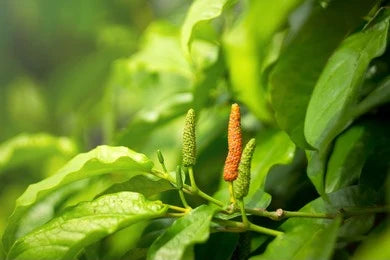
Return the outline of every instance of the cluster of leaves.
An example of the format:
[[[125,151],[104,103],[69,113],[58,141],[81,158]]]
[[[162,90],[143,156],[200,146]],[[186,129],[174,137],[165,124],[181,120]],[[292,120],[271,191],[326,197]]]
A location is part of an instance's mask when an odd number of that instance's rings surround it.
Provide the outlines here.
[[[138,26],[126,26],[121,20],[127,13],[97,21],[99,15],[114,9],[131,9],[135,18],[137,13],[154,9],[136,1],[130,6],[116,2],[111,6],[103,1],[68,2],[84,18],[81,22],[68,17],[67,9],[56,16],[63,29],[75,27],[71,39],[93,42],[98,47],[77,61],[68,60],[67,52],[54,51],[46,56],[46,66],[38,73],[28,58],[43,57],[25,55],[27,67],[19,69],[20,64],[9,63],[7,69],[1,66],[1,84],[7,83],[0,100],[6,107],[0,111],[1,134],[0,157],[0,231],[3,235],[3,249],[0,258],[17,259],[206,259],[332,259],[388,259],[390,238],[387,214],[376,211],[390,202],[389,191],[390,125],[389,115],[390,90],[389,9],[386,1],[366,0],[319,1],[315,0],[259,0],[255,1],[195,0],[188,8],[185,17],[179,16],[187,6],[173,1],[169,11],[176,16],[154,21],[151,14]],[[256,136],[257,146],[252,159],[251,184],[246,200],[246,207],[267,210],[280,208],[311,214],[331,214],[332,218],[291,218],[282,223],[255,216],[248,216],[253,223],[285,232],[276,238],[254,232],[234,233],[215,232],[215,219],[240,218],[238,213],[225,217],[197,196],[188,198],[193,210],[179,218],[168,211],[168,204],[181,204],[176,189],[167,179],[156,177],[153,159],[157,149],[163,150],[169,178],[174,178],[174,169],[180,160],[181,133],[184,114],[192,107],[198,112],[196,180],[199,186],[220,201],[229,202],[229,195],[221,176],[227,149],[226,127],[231,101],[243,104],[243,137]],[[42,39],[61,30],[34,18],[46,7],[58,14],[62,7],[43,1],[24,8],[9,1],[3,8],[27,24],[10,23],[23,37],[29,29],[45,28]],[[0,48],[2,52],[18,38],[16,33],[11,38],[0,37]],[[357,211],[372,210],[370,214],[341,217],[350,209]],[[56,59],[65,60],[58,71],[48,71]],[[148,22],[137,49],[133,42],[137,34]],[[1,22],[8,20],[9,15],[0,15]],[[40,84],[52,87],[45,92]],[[32,133],[15,135],[23,130]],[[73,54],[81,55],[83,47]],[[155,3],[154,11],[162,7]]]

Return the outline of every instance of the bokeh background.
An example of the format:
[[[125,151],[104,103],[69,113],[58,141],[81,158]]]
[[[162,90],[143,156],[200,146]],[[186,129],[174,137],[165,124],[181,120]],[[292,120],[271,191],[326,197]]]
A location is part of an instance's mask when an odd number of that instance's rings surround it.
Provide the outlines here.
[[[180,30],[192,0],[72,0],[64,1],[42,0],[30,1],[0,0],[0,235],[3,230],[18,198],[28,186],[54,173],[76,154],[88,151],[101,144],[122,145],[145,154],[157,162],[156,149],[163,152],[168,169],[173,170],[180,161],[181,139],[184,115],[191,106],[197,111],[198,123],[197,134],[198,162],[195,168],[198,185],[212,195],[224,184],[220,179],[227,148],[226,131],[230,107],[233,102],[239,102],[242,109],[242,124],[245,142],[252,137],[257,137],[259,148],[254,155],[253,172],[263,176],[259,183],[266,182],[260,202],[271,210],[279,207],[297,210],[319,195],[307,176],[307,158],[301,144],[293,141],[277,124],[270,98],[268,78],[282,52],[295,44],[294,38],[315,39],[311,53],[301,59],[316,57],[316,50],[329,47],[326,53],[320,53],[322,62],[306,72],[313,85],[325,65],[327,59],[347,36],[362,29],[380,7],[389,6],[389,0],[374,5],[373,12],[354,20],[355,24],[345,35],[337,34],[338,23],[347,20],[358,12],[361,5],[367,5],[364,0],[346,0],[336,8],[326,9],[331,0],[274,1],[231,1],[235,7],[226,8],[223,15],[209,23],[199,23],[193,33],[191,65],[183,53],[180,41]],[[378,179],[383,184],[388,172],[388,154],[389,104],[387,100],[357,119],[356,124],[370,122],[369,134],[383,139],[370,138],[370,156],[367,163],[357,155],[354,161],[362,161],[355,170],[370,176],[372,169],[380,173]],[[371,62],[364,77],[364,90],[361,94],[361,100],[383,82],[389,82],[390,64],[389,49]],[[105,239],[99,249],[104,259],[116,259],[137,243],[129,240],[129,233],[142,233],[147,224]],[[92,198],[120,180],[108,178],[88,180],[88,192],[81,191],[57,203],[57,210]],[[225,250],[217,246],[221,237],[213,234],[208,244],[196,247],[197,256],[206,256],[210,250],[220,250],[214,254],[222,256]],[[163,194],[164,202],[178,202],[175,192]],[[286,69],[292,76],[300,67],[300,63]],[[326,22],[332,25],[328,31],[316,31],[315,26],[325,27]],[[238,237],[226,237],[226,242],[235,245]],[[358,183],[356,173],[345,186]],[[278,225],[264,219],[263,224],[274,228]],[[336,255],[354,251],[342,249],[336,249]],[[369,227],[362,234],[375,225],[372,217]],[[194,199],[190,202],[195,205],[202,201]],[[159,224],[165,228],[172,222]],[[297,83],[306,83],[303,76]],[[257,253],[265,249],[259,247]]]

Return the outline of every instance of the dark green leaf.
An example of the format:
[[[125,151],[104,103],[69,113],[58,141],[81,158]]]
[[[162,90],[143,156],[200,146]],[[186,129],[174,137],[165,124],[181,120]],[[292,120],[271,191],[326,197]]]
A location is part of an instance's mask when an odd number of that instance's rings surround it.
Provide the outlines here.
[[[148,259],[181,259],[187,248],[191,247],[195,244],[204,242],[208,239],[210,230],[210,223],[215,210],[213,207],[203,205],[193,210],[187,215],[175,221],[173,225],[164,232],[151,246],[148,252]]]
[[[386,47],[389,23],[388,19],[361,32],[354,34],[346,39],[330,58],[317,83],[313,92],[307,109],[305,123],[305,136],[308,142],[313,146],[320,149],[330,143],[333,138],[350,123],[353,116],[355,107],[364,76],[370,61],[383,53]]]
[[[25,236],[18,239],[12,247],[8,255],[8,259],[73,259],[85,246],[89,245],[118,230],[131,225],[137,222],[161,216],[167,211],[168,207],[159,201],[146,201],[142,195],[136,193],[126,192],[116,193],[101,197],[94,201],[81,203],[75,207],[70,209],[63,214]]]
[[[347,34],[354,30],[362,22],[361,18],[368,13],[376,1],[374,0],[342,0],[338,1],[331,1],[325,9],[317,3],[310,16],[294,37],[291,42],[283,51],[273,71],[270,76],[271,98],[277,121],[282,129],[286,130],[294,142],[301,147],[311,148],[304,137],[304,121],[306,113],[306,109],[310,99],[311,94],[318,79],[327,61],[330,56]]]
[[[268,100],[268,95],[266,88],[261,79],[265,70],[278,56],[283,38],[275,34],[286,21],[289,13],[302,0],[297,0],[281,1],[277,0],[275,1],[251,1],[247,9],[244,17],[231,29],[224,34],[224,46],[234,93],[236,98],[242,102],[259,118],[264,121],[269,122],[273,120]]]

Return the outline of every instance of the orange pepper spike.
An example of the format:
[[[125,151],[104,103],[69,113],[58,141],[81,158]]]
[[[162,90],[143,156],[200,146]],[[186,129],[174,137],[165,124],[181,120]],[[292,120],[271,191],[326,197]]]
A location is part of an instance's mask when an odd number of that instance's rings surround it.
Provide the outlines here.
[[[231,182],[235,180],[238,176],[238,168],[240,161],[242,150],[242,137],[241,133],[240,112],[240,107],[236,104],[232,104],[231,111],[229,120],[228,131],[228,154],[225,162],[224,171],[224,180]]]

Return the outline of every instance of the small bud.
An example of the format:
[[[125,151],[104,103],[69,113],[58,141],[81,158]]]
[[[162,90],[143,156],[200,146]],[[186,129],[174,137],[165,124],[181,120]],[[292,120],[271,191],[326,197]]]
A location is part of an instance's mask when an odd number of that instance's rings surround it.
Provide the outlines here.
[[[178,165],[176,171],[176,185],[178,189],[182,189],[183,187],[182,175],[180,174],[182,174],[181,167],[182,166]]]
[[[182,162],[185,167],[194,166],[196,161],[196,149],[195,128],[195,111],[191,108],[187,113],[185,120],[185,125],[183,133],[183,137],[182,156],[183,157]]]
[[[238,174],[238,168],[241,156],[242,150],[242,138],[241,134],[240,113],[240,107],[236,104],[232,104],[231,111],[229,120],[228,131],[228,154],[225,162],[224,171],[224,180],[232,182],[237,178]]]
[[[157,150],[157,156],[160,163],[160,164],[164,164],[164,158],[160,150]]]
[[[253,137],[246,145],[243,151],[240,162],[239,166],[238,171],[239,172],[238,177],[233,184],[235,197],[240,200],[245,197],[248,193],[249,189],[251,175],[250,174],[252,157],[255,149],[255,140]]]

